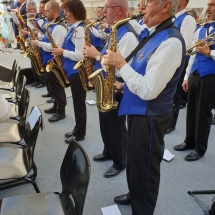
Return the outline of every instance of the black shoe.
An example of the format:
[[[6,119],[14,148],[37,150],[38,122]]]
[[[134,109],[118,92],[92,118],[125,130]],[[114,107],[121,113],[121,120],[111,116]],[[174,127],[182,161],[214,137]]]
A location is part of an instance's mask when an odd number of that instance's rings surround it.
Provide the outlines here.
[[[196,147],[194,146],[190,146],[184,142],[180,144],[173,147],[174,150],[179,151],[184,151],[188,149],[193,149]]]
[[[40,95],[45,98],[49,97],[53,97],[52,96],[48,91],[47,94]]]
[[[171,132],[175,130],[175,127],[171,127],[170,129],[169,127],[166,133],[166,134],[170,134]]]
[[[128,194],[123,194],[125,195],[118,196],[114,198],[114,201],[118,204],[122,205],[126,205],[130,204],[130,197],[129,199]]]
[[[36,88],[41,88],[45,86],[45,84],[41,83],[37,85]]]
[[[52,117],[47,120],[50,122],[57,122],[58,121],[66,118],[65,114],[63,114],[55,113]]]
[[[69,138],[65,140],[65,143],[69,144],[74,141],[81,141],[85,139],[85,137],[80,137],[73,136],[69,137]]]
[[[33,87],[38,85],[39,83],[35,81],[36,82],[34,82],[30,85]]]
[[[180,109],[182,109],[186,107],[186,104],[181,104],[179,108]]]
[[[111,158],[107,157],[102,154],[100,154],[93,157],[94,162],[95,161],[100,162],[109,160],[113,160]]]
[[[73,136],[76,131],[74,130],[70,132],[67,132],[65,135],[65,137],[69,138],[69,137]]]
[[[54,103],[54,98],[52,98],[46,101],[48,103]]]
[[[48,109],[45,109],[44,111],[45,113],[50,114],[56,113],[56,109],[52,107]]]
[[[107,178],[113,177],[116,176],[124,170],[125,169],[121,170],[119,170],[115,169],[112,165],[104,174],[104,177]]]
[[[192,152],[188,154],[185,158],[186,161],[194,161],[198,160],[204,156],[204,155],[199,154],[199,153],[194,150]]]
[[[215,125],[215,117],[213,117],[212,120],[211,125]]]

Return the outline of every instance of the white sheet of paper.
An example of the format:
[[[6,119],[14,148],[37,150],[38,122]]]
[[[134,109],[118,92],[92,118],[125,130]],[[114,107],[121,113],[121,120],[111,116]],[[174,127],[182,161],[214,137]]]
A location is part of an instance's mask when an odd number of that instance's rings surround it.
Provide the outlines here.
[[[167,161],[171,161],[174,157],[175,159],[175,155],[174,155],[167,149],[165,149],[164,152],[163,159]]]
[[[11,17],[12,17],[14,22],[18,25],[20,25],[20,22],[17,16],[17,13],[15,12],[10,12]]]
[[[7,99],[12,98],[9,94],[1,94],[4,99]]]
[[[111,205],[113,206],[109,206],[107,207],[101,208],[103,215],[122,215],[117,205]]]
[[[35,106],[27,120],[29,122],[31,129],[33,129],[38,119],[41,114],[40,110]]]
[[[93,100],[87,100],[86,103],[90,105],[93,105],[97,103]]]

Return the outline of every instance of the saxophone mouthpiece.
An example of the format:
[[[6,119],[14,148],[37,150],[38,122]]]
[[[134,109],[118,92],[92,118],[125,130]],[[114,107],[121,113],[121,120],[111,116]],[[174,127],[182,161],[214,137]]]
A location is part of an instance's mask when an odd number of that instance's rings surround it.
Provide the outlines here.
[[[138,19],[144,16],[143,14],[137,13],[139,14],[132,15],[131,19]]]

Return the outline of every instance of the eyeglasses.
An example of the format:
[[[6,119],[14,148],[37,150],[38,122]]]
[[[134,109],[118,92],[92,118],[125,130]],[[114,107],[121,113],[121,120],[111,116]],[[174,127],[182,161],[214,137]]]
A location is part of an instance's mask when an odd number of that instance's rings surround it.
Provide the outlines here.
[[[121,6],[105,6],[104,5],[103,10],[107,10],[111,8],[116,8]]]

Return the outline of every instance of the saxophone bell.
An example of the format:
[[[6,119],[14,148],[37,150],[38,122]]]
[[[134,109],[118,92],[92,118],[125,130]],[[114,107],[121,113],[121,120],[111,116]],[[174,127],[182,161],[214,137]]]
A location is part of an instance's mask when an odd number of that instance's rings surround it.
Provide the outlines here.
[[[51,72],[53,69],[54,64],[53,60],[49,60],[46,65],[46,70],[47,72]]]

